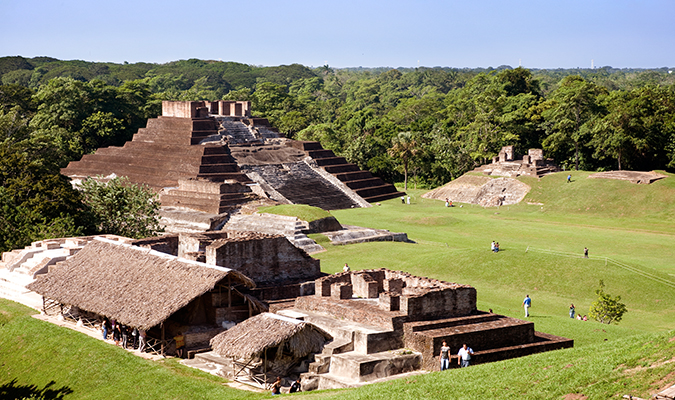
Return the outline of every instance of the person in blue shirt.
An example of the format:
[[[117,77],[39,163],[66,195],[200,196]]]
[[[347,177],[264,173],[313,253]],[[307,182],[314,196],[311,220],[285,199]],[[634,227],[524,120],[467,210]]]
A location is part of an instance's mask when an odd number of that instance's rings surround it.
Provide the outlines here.
[[[524,298],[523,304],[525,311],[525,317],[529,317],[529,309],[531,305],[531,300],[529,297],[529,295],[526,295],[525,300]]]

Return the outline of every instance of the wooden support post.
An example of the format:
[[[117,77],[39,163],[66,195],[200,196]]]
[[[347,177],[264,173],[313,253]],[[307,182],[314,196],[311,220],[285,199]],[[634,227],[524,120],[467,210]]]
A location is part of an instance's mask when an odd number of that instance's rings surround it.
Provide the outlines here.
[[[163,322],[160,324],[161,328],[161,355],[164,356],[165,356],[165,331],[164,322]]]
[[[231,284],[231,278],[229,274],[228,275],[228,308],[231,308],[232,301],[231,296],[232,289]]]

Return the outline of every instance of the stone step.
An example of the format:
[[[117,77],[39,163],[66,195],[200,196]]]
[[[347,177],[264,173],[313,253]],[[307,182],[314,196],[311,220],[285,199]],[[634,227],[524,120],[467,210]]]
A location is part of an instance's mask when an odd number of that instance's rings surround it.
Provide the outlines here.
[[[354,352],[349,352],[341,354],[336,354],[331,357],[330,368],[328,374],[347,382],[367,382],[400,374],[415,371],[421,369],[422,354],[417,352],[403,349],[399,350],[368,354],[361,354]]]

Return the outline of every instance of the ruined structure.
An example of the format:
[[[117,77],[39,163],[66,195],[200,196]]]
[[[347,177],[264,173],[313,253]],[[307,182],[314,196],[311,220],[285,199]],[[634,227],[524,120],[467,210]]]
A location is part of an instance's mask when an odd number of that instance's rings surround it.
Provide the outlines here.
[[[242,289],[244,293],[265,301],[284,300],[314,293],[314,280],[324,275],[320,270],[320,262],[295,246],[284,236],[250,232],[228,231],[218,231],[193,234],[189,233],[137,240],[132,244],[142,247],[152,249],[179,257],[233,270],[250,277],[256,284],[254,288]],[[236,312],[245,313],[248,309],[242,309]]]
[[[271,304],[270,310],[286,317],[314,325],[334,339],[325,345],[321,353],[307,358],[307,372],[301,374],[303,390],[353,387],[407,373],[439,369],[437,357],[444,340],[450,345],[452,353],[456,354],[463,343],[468,343],[476,351],[472,363],[483,363],[573,346],[572,340],[534,331],[534,323],[476,310],[476,291],[473,287],[416,276],[400,271],[378,269],[346,272],[322,277],[315,281],[315,295],[297,297],[293,304]],[[235,339],[238,335],[232,335],[229,341],[220,341],[216,352],[200,354],[189,365],[209,366],[221,375],[237,379],[235,364],[242,364],[245,357]],[[247,359],[246,365],[251,367],[242,381],[249,383],[254,375],[262,380],[264,360],[261,346],[256,347],[258,356]],[[302,355],[292,359],[292,365],[302,365]],[[263,331],[262,335],[277,338],[282,336]],[[284,348],[284,357],[292,351]],[[451,362],[451,367],[455,367],[457,362]]]
[[[666,175],[660,174],[653,171],[649,172],[633,171],[625,171],[622,170],[618,171],[606,171],[592,174],[587,177],[592,178],[625,180],[635,184],[650,184],[656,181],[667,177]]]
[[[407,373],[438,369],[437,357],[442,341],[447,341],[453,354],[466,342],[476,351],[472,363],[483,363],[573,346],[572,340],[536,332],[532,322],[479,311],[476,306],[477,291],[471,286],[445,282],[385,269],[353,271],[329,275],[321,273],[319,263],[280,235],[222,231],[197,234],[177,234],[139,240],[95,238],[59,240],[59,249],[79,245],[64,259],[46,262],[28,288],[43,296],[39,308],[49,315],[62,315],[93,327],[104,317],[148,331],[150,351],[171,355],[175,350],[174,336],[183,335],[189,356],[195,359],[186,362],[232,378],[245,369],[247,379],[267,381],[271,373],[301,374],[303,390],[351,387]],[[3,255],[4,264],[21,268],[38,247],[50,247],[47,242],[35,247]],[[210,351],[210,340],[232,326],[265,311],[277,313],[282,317],[267,316],[256,319],[213,342],[218,344],[216,352]],[[237,332],[256,337],[247,347],[238,340]],[[271,363],[263,362],[271,354]]]
[[[422,195],[422,197],[444,201],[447,199],[454,202],[476,204],[486,207],[493,207],[520,203],[532,187],[514,178],[494,178],[487,176],[478,175],[475,173],[468,173],[438,188],[432,190]]]
[[[175,350],[174,336],[183,335],[187,349],[200,349],[209,346],[209,340],[223,330],[223,322],[240,321],[265,310],[266,306],[253,297],[242,293],[243,288],[256,287],[252,280],[235,270],[183,259],[167,254],[102,238],[95,238],[76,254],[52,267],[47,274],[40,275],[37,280],[26,287],[44,297],[42,311],[48,315],[61,315],[78,320],[101,321],[104,316],[119,323],[147,331],[149,349],[164,353],[173,354]],[[237,315],[236,310],[243,307],[248,308],[245,316]]]
[[[543,153],[543,149],[529,149],[527,155],[525,155],[519,160],[514,158],[514,146],[503,146],[497,157],[493,157],[491,164],[487,164],[474,169],[475,172],[481,172],[488,175],[510,177],[525,176],[540,177],[547,174],[559,171],[558,167],[549,159],[545,159]]]
[[[369,206],[369,202],[381,201],[401,195],[394,187],[336,156],[329,150],[324,150],[318,142],[301,142],[285,139],[274,130],[266,119],[251,117],[250,102],[224,101],[171,102],[163,101],[161,117],[148,120],[146,128],[141,128],[131,141],[120,147],[103,148],[70,164],[61,171],[75,181],[91,177],[104,180],[117,176],[127,176],[132,183],[145,184],[160,194],[160,202],[165,209],[192,210],[204,213],[219,214],[235,209],[250,201],[262,198],[281,203],[307,204],[327,209],[336,209]]]

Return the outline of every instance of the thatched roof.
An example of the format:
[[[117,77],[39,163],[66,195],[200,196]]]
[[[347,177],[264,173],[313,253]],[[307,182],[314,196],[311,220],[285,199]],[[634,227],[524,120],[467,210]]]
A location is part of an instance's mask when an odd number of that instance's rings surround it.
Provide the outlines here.
[[[76,254],[60,264],[46,275],[40,277],[27,288],[53,300],[114,319],[125,325],[148,329],[160,323],[194,299],[212,289],[222,280],[229,276],[250,287],[256,287],[251,279],[234,270],[179,258],[168,254],[100,238],[96,238]]]
[[[214,351],[222,356],[238,359],[250,359],[261,355],[265,349],[275,347],[285,342],[289,342],[289,348],[296,357],[303,357],[311,353],[321,352],[325,342],[333,339],[330,335],[321,329],[309,323],[271,313],[263,313],[248,319],[236,325],[230,329],[214,337],[211,341],[211,345]]]

